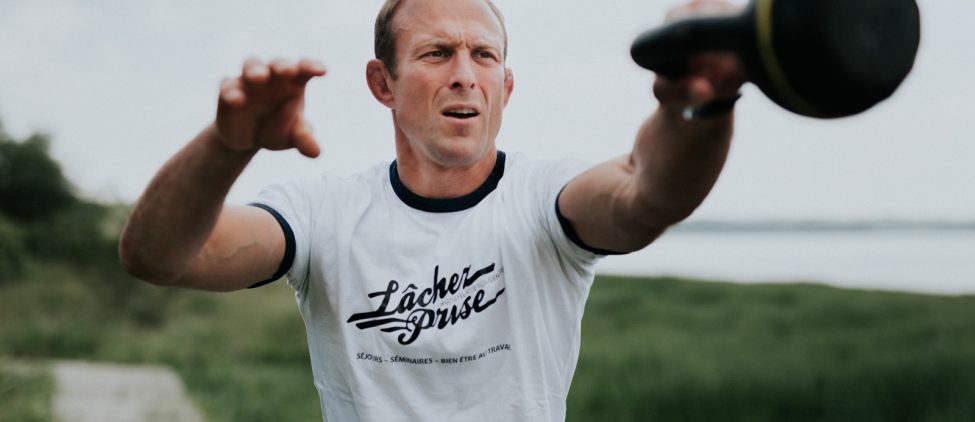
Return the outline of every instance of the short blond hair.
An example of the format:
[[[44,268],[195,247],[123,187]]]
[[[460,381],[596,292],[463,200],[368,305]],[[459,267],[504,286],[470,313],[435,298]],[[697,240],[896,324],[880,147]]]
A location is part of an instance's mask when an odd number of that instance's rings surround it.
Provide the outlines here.
[[[396,12],[404,0],[386,0],[379,12],[376,19],[374,33],[374,45],[375,57],[384,63],[391,74],[395,79],[396,55],[396,45],[395,31],[393,27],[393,21]],[[507,57],[508,41],[504,18],[500,10],[491,0],[484,0],[498,19],[502,29],[503,37],[503,58]]]

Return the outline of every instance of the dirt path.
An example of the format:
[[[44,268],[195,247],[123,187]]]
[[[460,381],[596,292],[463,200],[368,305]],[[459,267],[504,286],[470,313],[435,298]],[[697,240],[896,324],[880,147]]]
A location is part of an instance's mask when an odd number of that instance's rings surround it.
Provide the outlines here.
[[[168,368],[156,366],[140,366],[79,362],[57,362],[51,367],[57,386],[54,402],[54,413],[64,422],[160,422],[165,421],[204,422],[200,413],[187,398],[180,379]]]

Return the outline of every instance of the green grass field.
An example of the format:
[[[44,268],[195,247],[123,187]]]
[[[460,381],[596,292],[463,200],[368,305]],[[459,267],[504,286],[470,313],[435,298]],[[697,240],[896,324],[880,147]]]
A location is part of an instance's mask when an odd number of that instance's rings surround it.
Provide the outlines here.
[[[43,367],[22,362],[10,362],[0,358],[0,422],[44,422],[52,420],[52,398],[54,390],[54,384],[49,373]]]
[[[966,421],[975,419],[975,299],[845,290],[812,285],[741,285],[662,278],[645,280],[600,277],[593,287],[583,323],[583,345],[568,404],[570,421],[737,421],[842,420]],[[318,399],[313,388],[303,328],[291,291],[282,283],[234,294],[216,294],[156,288],[103,272],[84,272],[68,265],[33,265],[17,280],[0,283],[0,360],[60,358],[167,364],[182,376],[190,393],[212,421],[321,421]],[[39,375],[25,381],[0,371],[0,403],[50,403],[50,379]],[[43,414],[34,419],[11,419],[0,410],[0,420],[47,420]]]
[[[39,359],[79,359],[128,363],[149,363],[169,365],[182,377],[191,395],[211,421],[321,421],[321,412],[313,386],[304,331],[291,291],[282,283],[255,290],[223,294],[159,288],[129,279],[113,272],[78,273],[76,268],[62,265],[33,265],[21,280],[0,284],[0,357]],[[117,285],[124,280],[112,277],[125,278],[126,286]]]
[[[793,421],[800,420],[873,421],[975,421],[975,297],[941,297],[846,290],[810,285],[738,285],[684,281],[672,279],[638,280],[603,277],[594,285],[583,322],[584,335],[580,360],[569,398],[570,421],[641,421],[652,420]]]

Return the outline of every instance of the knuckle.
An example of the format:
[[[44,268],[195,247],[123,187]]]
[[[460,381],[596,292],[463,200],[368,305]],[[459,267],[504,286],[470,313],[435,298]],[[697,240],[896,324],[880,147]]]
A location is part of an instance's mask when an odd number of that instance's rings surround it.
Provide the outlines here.
[[[278,74],[282,74],[287,75],[293,73],[297,70],[293,61],[283,58],[275,58],[271,63],[271,69],[273,73]]]
[[[252,66],[261,64],[262,62],[258,57],[254,56],[249,56],[244,60],[243,67],[246,68]]]

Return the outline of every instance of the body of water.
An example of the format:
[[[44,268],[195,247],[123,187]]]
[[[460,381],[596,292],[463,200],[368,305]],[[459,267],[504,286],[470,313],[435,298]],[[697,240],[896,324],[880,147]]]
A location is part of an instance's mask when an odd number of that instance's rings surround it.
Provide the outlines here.
[[[596,270],[603,274],[636,275],[671,275],[750,283],[773,282],[810,282],[845,287],[943,294],[975,294],[975,230],[868,230],[864,231],[763,231],[669,232],[645,249],[628,255],[607,257]]]

